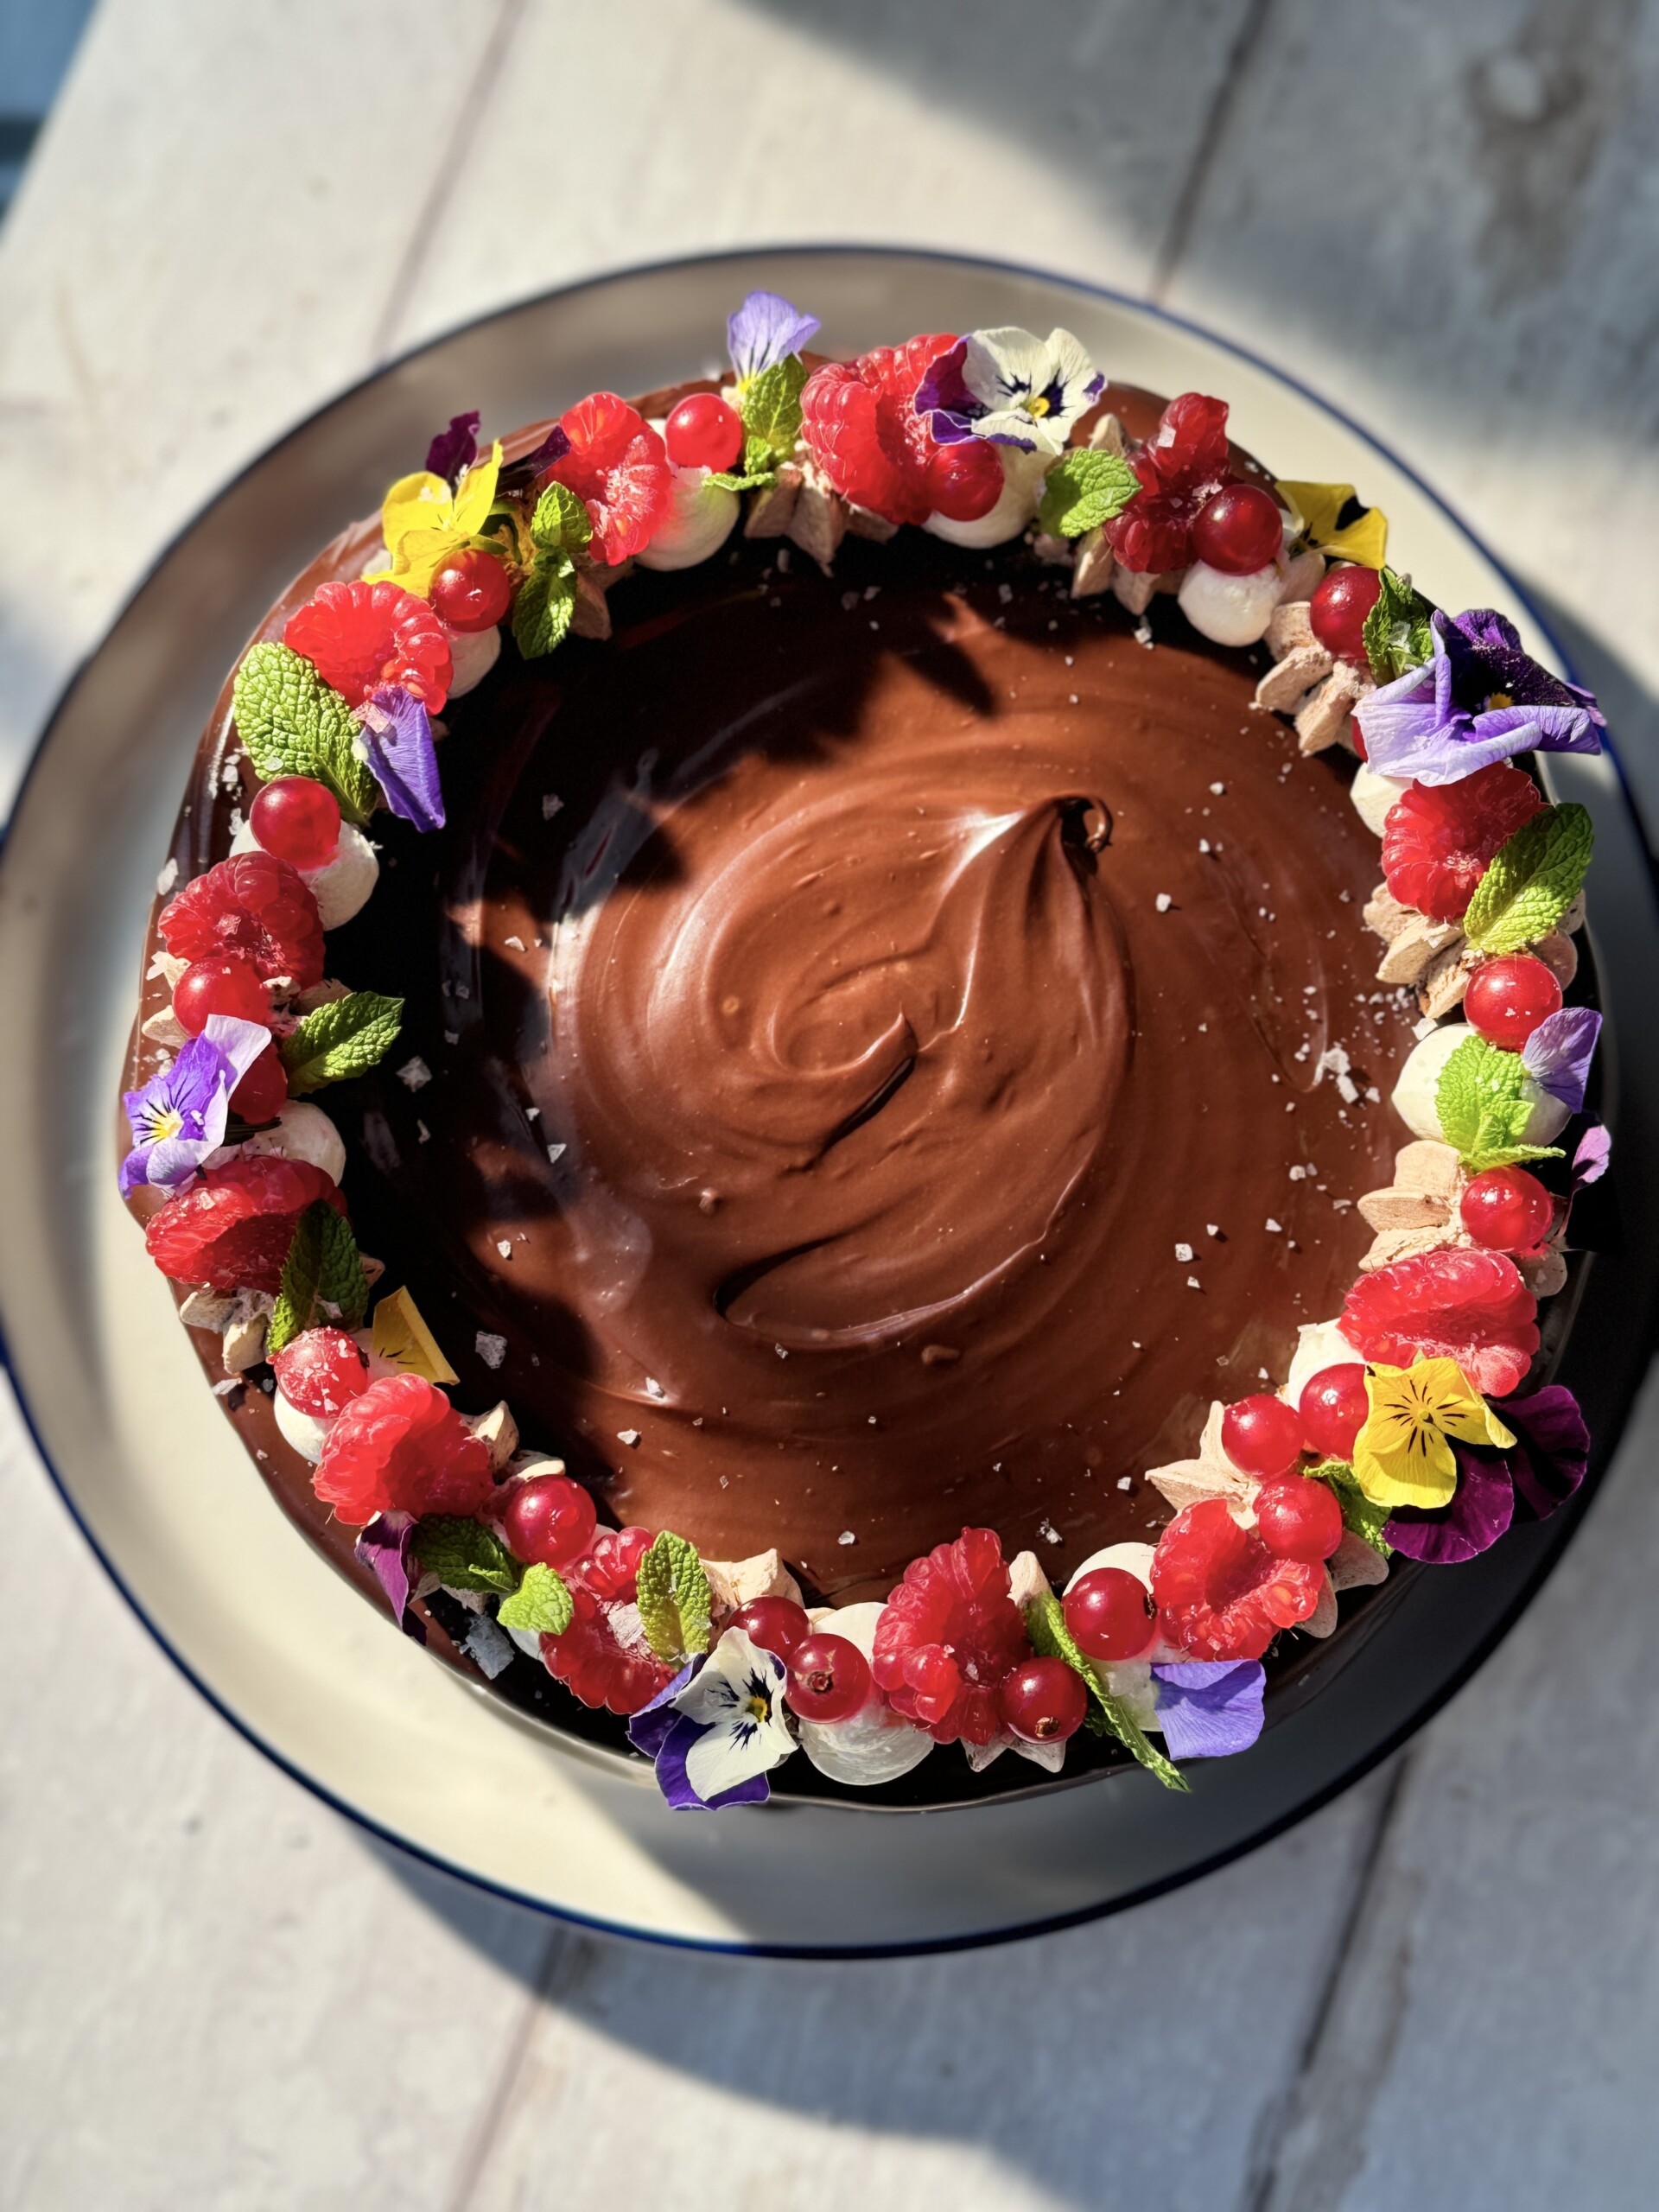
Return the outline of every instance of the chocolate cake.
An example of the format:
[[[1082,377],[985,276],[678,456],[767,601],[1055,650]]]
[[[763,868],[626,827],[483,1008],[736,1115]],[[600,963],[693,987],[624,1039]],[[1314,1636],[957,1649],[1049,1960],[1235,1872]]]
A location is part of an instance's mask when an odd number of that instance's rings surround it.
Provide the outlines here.
[[[1036,443],[1001,442],[978,333],[819,370],[798,349],[747,359],[734,317],[735,372],[505,438],[466,531],[454,518],[486,466],[463,417],[378,518],[344,531],[272,609],[243,669],[303,677],[304,695],[227,686],[199,751],[147,947],[132,1097],[253,1009],[224,966],[252,957],[271,1012],[222,1076],[219,1119],[175,1173],[123,1173],[230,1415],[289,1516],[442,1656],[511,1686],[528,1670],[626,1713],[673,1803],[743,1802],[798,1744],[838,1783],[885,1783],[938,1742],[1058,1764],[1086,1710],[1110,1750],[1178,1780],[1160,1753],[1231,1748],[1260,1726],[1262,1662],[1338,1626],[1334,1590],[1381,1582],[1389,1553],[1455,1557],[1456,1498],[1376,1478],[1395,1374],[1442,1391],[1413,1430],[1424,1456],[1513,1468],[1534,1299],[1559,1269],[1566,1195],[1505,1243],[1470,1211],[1473,1184],[1516,1204],[1561,1095],[1484,1025],[1457,1039],[1514,1065],[1507,1135],[1421,1077],[1427,1019],[1506,964],[1514,1028],[1571,969],[1571,890],[1520,938],[1466,926],[1484,876],[1554,817],[1510,756],[1554,739],[1548,720],[1454,777],[1389,771],[1395,727],[1446,657],[1446,625],[1382,560],[1378,516],[1274,479],[1185,405],[1085,375],[1053,337],[1054,378],[1020,400]],[[299,976],[280,919],[259,939],[226,867],[297,843],[261,790],[307,779],[367,815],[372,898],[327,930],[325,978]],[[238,1116],[252,1052],[327,1110]],[[194,1236],[232,1198],[269,1239],[252,1269]],[[1382,826],[1407,858],[1440,871],[1414,908],[1377,883]],[[463,587],[513,598],[511,639],[461,612]],[[289,1158],[321,1181],[267,1192],[234,1167]],[[1228,490],[1238,543],[1269,514],[1270,559],[1228,562]],[[332,697],[355,714],[352,762],[327,749]],[[1485,683],[1484,719],[1526,705],[1521,680]],[[366,1409],[403,1389],[413,1428],[376,1429]],[[363,986],[397,1037],[370,1065]],[[981,510],[914,528],[905,497]],[[1511,651],[1461,619],[1453,658]],[[180,934],[194,885],[226,891]],[[1332,1373],[1323,1422],[1305,1390]]]

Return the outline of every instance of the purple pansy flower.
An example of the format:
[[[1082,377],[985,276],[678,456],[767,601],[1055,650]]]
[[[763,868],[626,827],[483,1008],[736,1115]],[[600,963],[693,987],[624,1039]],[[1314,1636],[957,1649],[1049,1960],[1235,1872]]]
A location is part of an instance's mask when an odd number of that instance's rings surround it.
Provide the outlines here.
[[[1598,1182],[1605,1174],[1610,1162],[1611,1146],[1611,1132],[1603,1124],[1595,1123],[1586,1129],[1575,1151],[1572,1163],[1574,1191]]]
[[[784,1716],[781,1695],[787,1676],[782,1661],[735,1628],[727,1630],[708,1656],[693,1661],[628,1723],[629,1741],[654,1761],[658,1785],[671,1808],[717,1809],[729,1805],[765,1802],[770,1792],[766,1773],[797,1748]]]
[[[390,1602],[395,1619],[403,1627],[418,1565],[410,1554],[416,1519],[409,1512],[396,1510],[378,1515],[362,1528],[354,1542],[354,1557],[372,1569]],[[424,1640],[418,1622],[410,1622],[410,1631]]]
[[[1562,1385],[1548,1385],[1523,1397],[1493,1401],[1493,1409],[1516,1440],[1500,1451],[1452,1442],[1459,1471],[1458,1488],[1448,1505],[1431,1510],[1397,1507],[1384,1528],[1385,1541],[1406,1556],[1430,1564],[1460,1564],[1490,1548],[1516,1520],[1545,1520],[1576,1491],[1586,1473],[1590,1438],[1573,1393]]]
[[[1574,1114],[1582,1109],[1587,1077],[1601,1026],[1601,1014],[1585,1007],[1561,1008],[1544,1019],[1526,1039],[1521,1055],[1525,1069],[1544,1090]]]
[[[478,410],[452,416],[447,429],[430,442],[426,458],[425,469],[454,485],[463,468],[469,467],[477,456],[477,433],[481,417]]]
[[[1447,785],[1526,750],[1599,753],[1604,721],[1592,693],[1556,678],[1524,652],[1512,625],[1491,610],[1473,610],[1454,619],[1438,610],[1432,615],[1433,658],[1369,695],[1354,710],[1366,744],[1368,764],[1375,772],[1435,786]]]
[[[426,832],[444,827],[445,813],[429,719],[425,705],[401,686],[386,686],[378,690],[356,710],[368,761],[392,812]]]
[[[1009,327],[969,333],[932,364],[916,391],[915,411],[930,416],[934,442],[946,445],[975,438],[1056,455],[1065,449],[1071,428],[1100,393],[1105,382],[1077,339],[1058,327],[1045,340],[1023,329]]]
[[[1258,1662],[1248,1660],[1154,1664],[1150,1671],[1158,1688],[1158,1725],[1163,1733],[1169,1755],[1176,1759],[1230,1755],[1250,1748],[1262,1729],[1265,1670]]]
[[[262,1025],[225,1015],[210,1015],[199,1036],[188,1039],[172,1063],[140,1090],[123,1094],[135,1144],[119,1170],[119,1187],[124,1197],[144,1183],[171,1189],[191,1175],[224,1141],[231,1096],[248,1070],[271,1041],[271,1033]]]
[[[745,383],[800,351],[820,327],[819,319],[803,313],[783,296],[764,290],[752,291],[728,320],[728,350],[739,382]]]

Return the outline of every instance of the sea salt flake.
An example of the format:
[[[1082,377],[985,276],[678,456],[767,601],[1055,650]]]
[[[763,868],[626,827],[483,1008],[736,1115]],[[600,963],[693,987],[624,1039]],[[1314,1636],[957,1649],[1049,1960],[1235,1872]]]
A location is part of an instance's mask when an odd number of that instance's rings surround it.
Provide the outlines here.
[[[1172,908],[1173,902],[1172,896],[1165,892],[1156,895],[1154,903],[1156,911],[1160,913],[1167,912]]]
[[[496,1242],[496,1248],[500,1257],[504,1260],[512,1258],[512,1245],[510,1240],[499,1238]]]
[[[526,949],[521,938],[515,934],[510,934],[503,940],[505,947],[522,952]]]
[[[1127,1475],[1119,1478],[1116,1487],[1121,1491],[1128,1491],[1132,1485],[1132,1478]]]
[[[213,1394],[226,1398],[233,1392],[245,1387],[245,1378],[238,1374],[213,1385]]]
[[[1202,1285],[1199,1278],[1195,1275],[1190,1274],[1186,1278],[1186,1286],[1196,1290],[1201,1290]]]
[[[416,1120],[417,1141],[425,1143],[430,1141],[430,1132],[423,1121]]]
[[[541,801],[541,810],[543,820],[550,820],[563,809],[564,803],[561,798],[552,793],[543,793]]]
[[[1046,1517],[1038,1523],[1038,1534],[1047,1542],[1052,1545],[1058,1545],[1064,1541],[1058,1531],[1054,1529],[1051,1522]]]
[[[848,591],[841,595],[841,605],[843,611],[850,612],[855,610],[860,603],[860,594],[855,591]]]
[[[1292,1164],[1288,1169],[1289,1180],[1300,1181],[1305,1179],[1309,1172],[1306,1167],[1300,1164]]]
[[[550,1162],[556,1164],[563,1157],[568,1147],[564,1142],[548,1144],[546,1149]]]
[[[645,1387],[648,1395],[658,1401],[665,1401],[667,1395],[664,1386],[654,1377],[647,1376],[645,1382]]]
[[[1001,603],[1006,605],[1011,603],[1014,596],[1013,588],[1008,582],[1003,582],[998,585],[998,597]]]
[[[169,858],[156,877],[156,894],[164,898],[171,891],[178,878],[179,869],[176,858]]]
[[[1189,1263],[1194,1259],[1194,1249],[1191,1244],[1185,1242],[1177,1242],[1173,1247],[1174,1255],[1179,1262]]]
[[[507,1350],[507,1340],[504,1336],[480,1330],[475,1335],[475,1351],[478,1357],[491,1370],[499,1370],[504,1363]]]
[[[1265,1223],[1265,1228],[1268,1233],[1275,1234],[1282,1233],[1282,1225],[1272,1217],[1268,1217]]]
[[[789,1356],[789,1351],[780,1344],[774,1344],[774,1351],[779,1359],[786,1359]]]
[[[1224,794],[1225,789],[1224,783],[1217,781],[1211,784],[1209,788],[1212,795],[1219,796]]]
[[[636,1429],[629,1428],[616,1432],[618,1440],[631,1448],[638,1446],[641,1440],[641,1432]]]
[[[1218,1225],[1212,1224],[1206,1224],[1206,1233],[1212,1238],[1220,1238],[1222,1232]]]
[[[419,1055],[413,1057],[397,1071],[398,1079],[411,1091],[416,1091],[432,1080],[431,1070]]]
[[[849,1530],[844,1530],[838,1535],[837,1541],[840,1546],[846,1547],[855,1544],[856,1539],[855,1532]]]

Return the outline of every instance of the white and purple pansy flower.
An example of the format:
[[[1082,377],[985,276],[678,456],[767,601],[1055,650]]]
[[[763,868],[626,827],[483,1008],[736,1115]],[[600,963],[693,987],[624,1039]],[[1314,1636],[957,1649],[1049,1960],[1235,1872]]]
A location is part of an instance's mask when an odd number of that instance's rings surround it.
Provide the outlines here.
[[[144,1184],[171,1189],[189,1177],[225,1142],[230,1098],[245,1075],[272,1040],[270,1032],[260,1024],[217,1014],[208,1017],[200,1035],[188,1039],[171,1063],[140,1090],[123,1094],[134,1141],[119,1170],[119,1187],[124,1197]]]
[[[751,292],[728,320],[728,353],[740,385],[746,384],[768,369],[800,352],[821,327],[818,318],[804,314],[780,296],[762,289]]]
[[[628,1723],[629,1741],[654,1761],[658,1785],[671,1808],[717,1809],[729,1805],[764,1802],[770,1794],[766,1774],[798,1747],[783,1713],[782,1697],[787,1675],[782,1661],[735,1628],[727,1630],[706,1657],[694,1661]]]
[[[1514,626],[1491,610],[1477,609],[1452,619],[1438,609],[1432,614],[1433,657],[1361,700],[1354,713],[1365,741],[1368,766],[1378,774],[1440,786],[1459,781],[1477,771],[1528,750],[1599,753],[1605,721],[1592,693],[1554,677],[1524,652]]]
[[[1015,327],[970,332],[933,364],[916,391],[915,411],[930,416],[933,437],[938,444],[959,443],[973,437],[1053,456],[1064,451],[1073,425],[1098,397],[1105,383],[1078,340],[1067,331],[1055,328],[1046,340]]]
[[[446,818],[429,715],[424,703],[400,685],[379,688],[356,709],[363,751],[391,811],[424,833],[443,828]]]
[[[1163,1733],[1169,1755],[1174,1759],[1226,1756],[1251,1748],[1262,1732],[1264,1715],[1265,1670],[1257,1661],[1233,1661],[1156,1663],[1150,1669],[1157,1695],[1157,1726]]]

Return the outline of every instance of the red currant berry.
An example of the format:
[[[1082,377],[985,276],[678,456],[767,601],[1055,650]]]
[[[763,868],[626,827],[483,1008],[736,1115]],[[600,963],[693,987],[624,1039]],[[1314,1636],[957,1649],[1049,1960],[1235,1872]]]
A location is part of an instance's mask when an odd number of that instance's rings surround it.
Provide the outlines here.
[[[1086,1715],[1088,1694],[1081,1677],[1062,1660],[1050,1657],[1033,1657],[1017,1666],[1003,1678],[997,1693],[998,1711],[1005,1725],[1021,1739],[1036,1743],[1063,1742],[1075,1733]]]
[[[461,632],[479,632],[495,626],[506,616],[511,601],[511,585],[502,562],[480,547],[465,547],[448,558],[434,575],[429,599],[435,612],[448,629]]]
[[[762,1596],[734,1611],[727,1625],[742,1630],[758,1647],[765,1649],[787,1662],[794,1650],[810,1633],[810,1624],[804,1607],[781,1596]]]
[[[1298,1404],[1305,1439],[1310,1448],[1331,1459],[1347,1459],[1351,1456],[1354,1442],[1370,1412],[1363,1363],[1343,1363],[1318,1371],[1304,1387]]]
[[[558,1569],[570,1564],[586,1550],[596,1528],[596,1512],[591,1495],[579,1484],[565,1477],[550,1475],[531,1478],[517,1485],[505,1511],[504,1524],[507,1541],[515,1556],[527,1563],[541,1563]]]
[[[270,1027],[271,1013],[270,1001],[252,960],[238,955],[222,955],[200,959],[188,965],[174,989],[173,1006],[176,1019],[189,1035],[199,1035],[211,1014],[226,1015]]]
[[[994,449],[971,439],[934,448],[927,463],[926,485],[935,512],[955,522],[969,522],[982,518],[995,506],[1003,492],[1004,480]]]
[[[1258,1533],[1269,1552],[1278,1558],[1305,1563],[1316,1563],[1329,1558],[1340,1545],[1344,1526],[1340,1506],[1333,1492],[1323,1484],[1295,1475],[1265,1483],[1255,1498]]]
[[[1243,575],[1258,571],[1275,561],[1283,545],[1281,511],[1270,494],[1259,486],[1236,482],[1222,489],[1199,511],[1191,528],[1193,553],[1209,566],[1227,574]]]
[[[715,392],[697,392],[683,398],[668,416],[664,440],[671,463],[683,468],[702,467],[715,471],[731,470],[744,450],[744,429],[738,414]]]
[[[1517,1052],[1538,1026],[1562,1006],[1562,991],[1559,981],[1542,961],[1531,955],[1512,955],[1485,962],[1473,974],[1465,990],[1465,1012],[1468,1024],[1490,1043]]]
[[[825,1722],[844,1721],[858,1713],[868,1700],[874,1688],[870,1668],[861,1650],[849,1640],[830,1633],[813,1633],[800,1640],[788,1657],[787,1702],[802,1718]]]
[[[1229,1407],[1223,1418],[1223,1446],[1229,1458],[1242,1471],[1265,1479],[1284,1474],[1294,1466],[1305,1446],[1299,1413],[1282,1399],[1266,1393],[1253,1395]]]
[[[1550,1192],[1535,1177],[1520,1168],[1497,1167],[1476,1175],[1464,1189],[1459,1202],[1459,1217],[1465,1230],[1480,1245],[1507,1253],[1535,1249],[1548,1236],[1554,1218],[1554,1205]]]
[[[1065,1596],[1063,1610],[1067,1628],[1081,1650],[1090,1658],[1109,1662],[1137,1658],[1149,1648],[1157,1625],[1148,1591],[1135,1575],[1119,1568],[1100,1567],[1082,1575]]]
[[[289,1097],[286,1071],[276,1046],[273,1043],[264,1049],[244,1075],[229,1099],[231,1111],[252,1128],[273,1121]]]
[[[320,1419],[334,1416],[367,1389],[370,1379],[363,1354],[350,1335],[337,1327],[323,1326],[305,1331],[273,1357],[271,1363],[283,1395],[300,1410]]]
[[[1363,640],[1363,626],[1380,594],[1380,574],[1364,565],[1347,564],[1336,567],[1327,573],[1312,594],[1309,611],[1312,627],[1317,640],[1334,657],[1365,669],[1370,664]]]
[[[324,785],[305,777],[283,777],[265,785],[255,796],[250,811],[250,826],[260,849],[301,871],[320,869],[335,856],[342,819],[337,801]]]

